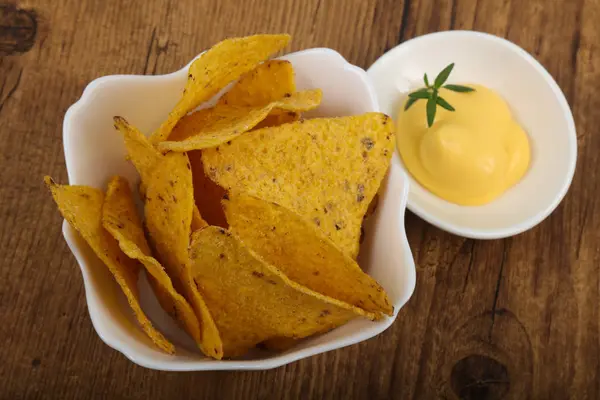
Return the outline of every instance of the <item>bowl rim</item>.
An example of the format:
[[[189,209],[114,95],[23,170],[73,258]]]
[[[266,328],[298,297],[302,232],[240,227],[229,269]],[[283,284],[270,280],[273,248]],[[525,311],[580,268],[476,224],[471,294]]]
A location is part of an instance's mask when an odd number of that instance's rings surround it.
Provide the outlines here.
[[[574,176],[577,162],[577,138],[575,121],[567,99],[557,83],[544,66],[525,50],[516,44],[504,38],[489,33],[465,30],[435,32],[415,37],[401,43],[389,50],[375,61],[367,70],[370,80],[376,69],[383,65],[397,52],[403,48],[416,42],[425,41],[441,36],[445,36],[454,38],[473,37],[491,42],[504,47],[522,58],[539,74],[550,88],[559,104],[568,128],[564,133],[568,137],[569,147],[569,162],[566,176],[560,188],[555,195],[553,201],[534,215],[510,227],[495,229],[478,229],[461,226],[451,223],[426,211],[414,197],[409,195],[407,208],[427,222],[441,229],[450,233],[472,239],[501,239],[520,234],[536,226],[548,217],[558,206],[567,194]],[[408,174],[406,169],[402,163],[401,168]],[[420,185],[416,180],[412,179],[416,184]]]
[[[98,310],[101,306],[95,298],[90,276],[89,266],[85,259],[85,252],[81,247],[81,240],[75,230],[64,219],[62,227],[62,233],[81,270],[88,312],[94,329],[102,341],[134,363],[150,369],[176,371],[229,370],[263,370],[275,368],[308,357],[351,345],[371,338],[385,331],[395,320],[398,313],[404,306],[412,295],[416,284],[416,271],[414,259],[407,238],[404,219],[409,189],[409,182],[407,174],[399,165],[398,155],[395,150],[388,172],[388,177],[392,171],[400,177],[402,188],[398,211],[399,231],[401,242],[395,245],[401,246],[404,255],[402,268],[408,271],[404,277],[404,294],[395,304],[393,317],[384,317],[385,324],[381,324],[354,336],[350,335],[292,352],[281,353],[269,358],[254,360],[224,360],[202,359],[191,361],[179,361],[167,362],[156,360],[150,356],[142,355],[128,346],[123,342],[104,331]],[[74,179],[73,168],[69,168],[72,149],[69,139],[72,129],[73,120],[83,113],[104,82],[115,80],[143,80],[151,84],[154,81],[169,79],[182,74],[186,75],[190,64],[204,52],[202,52],[177,71],[160,75],[136,75],[118,74],[99,77],[90,82],[85,88],[80,98],[70,106],[65,114],[63,122],[63,145],[68,179],[71,184]],[[372,105],[373,111],[379,111],[378,97],[368,78],[365,70],[348,62],[343,56],[333,49],[318,47],[290,53],[278,58],[308,54],[323,53],[334,58],[341,68],[353,71],[369,92],[369,101]]]

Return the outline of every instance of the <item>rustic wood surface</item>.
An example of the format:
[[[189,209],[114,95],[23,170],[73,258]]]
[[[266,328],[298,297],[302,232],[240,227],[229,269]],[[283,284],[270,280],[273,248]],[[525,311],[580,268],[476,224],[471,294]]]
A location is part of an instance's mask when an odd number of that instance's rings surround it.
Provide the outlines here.
[[[239,398],[372,398],[600,399],[599,279],[600,243],[600,139],[598,129],[600,125],[600,0],[358,0],[264,1],[150,0],[145,1],[91,0],[0,0],[0,399],[35,398]],[[61,136],[63,114],[92,79],[107,74],[159,74],[177,70],[201,50],[225,37],[262,32],[290,32],[293,36],[292,50],[321,46],[335,48],[351,62],[366,68],[384,52],[403,41],[432,31],[469,28],[505,37],[526,49],[542,62],[558,82],[573,109],[578,131],[579,162],[572,188],[563,202],[547,220],[527,233],[503,241],[472,241],[442,232],[410,214],[406,219],[408,236],[417,264],[417,290],[390,329],[372,340],[265,372],[172,373],[153,371],[136,366],[104,344],[94,332],[87,312],[81,274],[61,235],[61,219],[42,183],[44,173],[66,182]]]

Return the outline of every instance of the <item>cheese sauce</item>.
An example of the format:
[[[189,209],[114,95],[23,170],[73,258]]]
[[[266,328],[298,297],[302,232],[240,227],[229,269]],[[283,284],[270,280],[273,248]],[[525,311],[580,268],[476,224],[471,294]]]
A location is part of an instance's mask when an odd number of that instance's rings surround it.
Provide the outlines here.
[[[417,101],[408,111],[401,110],[397,122],[397,141],[399,152],[408,171],[422,185],[436,195],[448,201],[461,205],[480,205],[490,202],[498,197],[515,184],[524,176],[530,161],[530,148],[527,135],[521,127],[514,119],[505,101],[493,91],[480,85],[467,85],[475,89],[475,92],[459,93],[441,88],[438,94],[456,109],[453,113],[438,106],[434,123],[429,129],[426,122],[426,100]]]

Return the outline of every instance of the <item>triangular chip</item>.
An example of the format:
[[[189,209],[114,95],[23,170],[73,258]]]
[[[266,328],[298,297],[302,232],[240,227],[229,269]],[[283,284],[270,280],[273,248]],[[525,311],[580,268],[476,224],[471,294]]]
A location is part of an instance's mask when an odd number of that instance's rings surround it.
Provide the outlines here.
[[[157,260],[153,257],[149,246],[146,240],[142,224],[135,205],[132,192],[126,179],[118,176],[111,179],[109,183],[102,211],[102,225],[118,242],[120,248],[129,258],[140,261],[146,269],[150,283],[161,305],[165,311],[175,318],[197,343],[201,344],[201,336],[199,323],[194,311],[184,297],[176,291],[170,278]]]
[[[314,119],[249,132],[239,137],[230,144],[203,150],[202,158],[206,174],[225,189],[243,192],[277,203],[296,212],[323,230],[344,253],[352,258],[357,256],[362,220],[373,197],[377,192],[389,166],[394,146],[394,128],[390,118],[381,113],[368,113],[361,116]]]
[[[175,140],[160,142],[157,147],[161,152],[174,151],[181,152],[215,147],[232,140],[255,127],[259,122],[263,121],[272,110],[277,109],[289,111],[307,111],[315,108],[321,103],[322,93],[320,89],[315,89],[295,93],[265,105],[250,107],[240,107],[224,105],[218,105],[209,109],[204,109],[187,116],[181,120],[177,130],[171,138]]]
[[[167,140],[172,129],[182,117],[215,95],[228,84],[254,68],[262,61],[285,47],[290,40],[290,36],[285,34],[278,35],[257,35],[240,38],[227,39],[217,44],[203,54],[190,65],[188,79],[181,99],[170,113],[168,118],[151,137],[151,142],[155,144]]]
[[[222,345],[220,337],[211,315],[205,303],[194,284],[190,274],[190,262],[188,254],[188,248],[191,231],[191,223],[194,205],[191,170],[187,155],[183,153],[170,153],[162,157],[147,185],[145,209],[146,225],[159,260],[173,281],[174,286],[191,304],[200,323],[201,333],[201,350],[208,356],[219,359],[222,357]]]
[[[393,309],[383,288],[372,278],[361,270],[355,261],[342,253],[328,237],[313,224],[287,209],[274,203],[265,201],[245,194],[229,194],[229,200],[223,200],[227,220],[231,231],[263,259],[268,263],[275,266],[291,280],[321,294],[340,300],[378,315],[382,313],[392,315]]]
[[[143,188],[149,180],[153,170],[162,156],[152,145],[144,134],[135,127],[127,122],[123,117],[117,116],[113,118],[115,128],[123,134],[124,142],[129,158],[134,165],[140,176]]]
[[[261,64],[253,70],[247,73],[226,93],[220,98],[218,104],[251,107],[265,105],[290,95],[296,91],[293,67],[289,61],[279,60],[268,60]],[[292,111],[285,111],[278,109],[273,109],[266,118],[256,125],[253,129],[257,129],[269,126],[275,126],[295,121],[299,119],[301,113]]]
[[[294,79],[294,73],[292,65],[289,61],[279,60],[268,60],[258,66],[253,70],[242,76],[236,84],[226,93],[220,98],[217,104],[222,105],[249,107],[265,105],[285,97],[290,96],[296,91]]]
[[[357,316],[375,317],[360,309],[316,293],[291,281],[274,267],[267,264],[254,254],[229,232],[219,227],[209,227],[193,233],[190,248],[190,256],[193,262],[192,275],[212,314],[222,336],[225,356],[231,357],[241,355],[257,344],[272,337],[282,337],[303,338],[339,325]]]
[[[117,242],[102,226],[102,208],[105,196],[100,190],[85,186],[78,186],[58,185],[49,177],[44,177],[45,182],[63,216],[68,222],[84,239],[98,257],[108,268],[127,298],[128,302],[143,330],[159,348],[168,353],[174,353],[175,347],[160,332],[156,330],[143,311],[140,305],[137,284],[138,275],[140,266],[138,262],[126,256],[121,250]]]
[[[146,185],[149,181],[155,167],[161,160],[163,156],[150,143],[148,138],[140,131],[135,127],[127,122],[123,117],[115,116],[114,118],[115,128],[123,134],[125,146],[130,160],[134,165],[140,176],[141,180],[139,187],[140,193],[145,198]],[[191,222],[192,226],[192,230],[200,229],[208,225],[203,219],[198,209],[194,205],[194,208]]]
[[[215,107],[206,108],[195,111],[181,118],[170,134],[168,142],[177,141],[182,141],[199,133],[206,127],[221,121],[224,117],[218,116],[215,112],[216,105]],[[230,106],[226,106],[225,111],[231,110]],[[217,111],[222,110],[224,107],[218,107]]]

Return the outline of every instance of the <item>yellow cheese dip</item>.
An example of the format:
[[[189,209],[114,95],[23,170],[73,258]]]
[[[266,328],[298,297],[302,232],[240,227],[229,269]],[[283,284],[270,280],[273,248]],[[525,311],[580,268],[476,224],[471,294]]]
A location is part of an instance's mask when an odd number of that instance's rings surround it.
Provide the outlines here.
[[[404,106],[400,111],[398,120],[397,141],[399,152],[408,171],[423,186],[436,195],[448,201],[462,205],[481,205],[491,201],[498,197],[522,178],[528,168],[530,157],[529,141],[525,132],[513,118],[507,105],[502,98],[493,91],[480,85],[467,85],[476,91],[468,93],[459,93],[441,88],[438,94],[456,109],[453,113],[438,106],[433,125],[428,129],[426,119],[426,99],[417,101],[410,109],[404,112]]]

